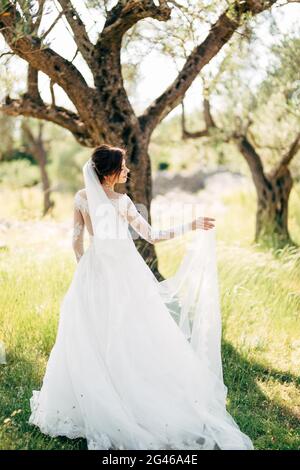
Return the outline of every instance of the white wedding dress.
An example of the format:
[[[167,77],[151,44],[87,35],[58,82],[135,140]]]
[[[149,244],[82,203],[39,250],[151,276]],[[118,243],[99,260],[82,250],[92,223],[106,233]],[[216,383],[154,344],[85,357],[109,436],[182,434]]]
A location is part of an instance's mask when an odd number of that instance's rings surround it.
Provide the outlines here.
[[[57,336],[49,358],[41,390],[34,390],[30,400],[31,412],[29,423],[38,426],[41,432],[50,436],[84,437],[87,441],[88,449],[254,449],[249,437],[241,431],[226,409],[227,389],[223,382],[220,348],[221,333],[214,253],[215,237],[214,230],[195,230],[199,241],[192,244],[177,272],[172,278],[159,283],[135,246],[129,229],[129,225],[150,242],[170,238],[182,227],[155,231],[139,213],[127,194],[111,199],[93,175],[92,163],[88,161],[84,167],[85,189],[77,193],[75,199],[73,244],[78,262],[70,287],[62,301]],[[118,227],[127,236],[117,240],[101,240],[96,231],[96,200],[104,202],[105,198],[116,215]],[[90,234],[90,246],[83,253],[83,231],[84,225]]]

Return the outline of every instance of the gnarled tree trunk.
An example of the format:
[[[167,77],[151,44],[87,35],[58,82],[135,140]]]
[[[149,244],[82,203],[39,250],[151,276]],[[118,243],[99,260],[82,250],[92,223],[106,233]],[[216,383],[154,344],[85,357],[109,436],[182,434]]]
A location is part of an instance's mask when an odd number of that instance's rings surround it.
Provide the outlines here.
[[[290,237],[288,227],[288,208],[289,198],[293,183],[292,177],[288,165],[299,150],[300,146],[300,133],[299,133],[288,151],[282,158],[273,170],[265,174],[261,158],[246,135],[241,137],[237,141],[241,152],[245,158],[250,169],[257,194],[257,203],[256,222],[255,241],[270,242],[275,246],[282,246],[289,243],[293,243]]]
[[[291,242],[288,227],[288,212],[289,198],[293,183],[292,177],[288,168],[287,167],[281,175],[273,177],[269,175],[266,177],[264,186],[260,182],[257,188],[257,202],[256,223],[255,240],[256,242],[261,241],[271,242],[274,246],[282,246]]]
[[[23,120],[22,127],[24,134],[25,140],[25,144],[28,148],[30,152],[38,164],[41,176],[42,187],[43,193],[43,217],[47,214],[49,210],[53,208],[54,203],[51,199],[51,193],[50,182],[47,170],[47,151],[45,147],[45,143],[43,139],[43,125],[41,121],[39,124],[39,129],[36,137],[30,128],[30,126]]]

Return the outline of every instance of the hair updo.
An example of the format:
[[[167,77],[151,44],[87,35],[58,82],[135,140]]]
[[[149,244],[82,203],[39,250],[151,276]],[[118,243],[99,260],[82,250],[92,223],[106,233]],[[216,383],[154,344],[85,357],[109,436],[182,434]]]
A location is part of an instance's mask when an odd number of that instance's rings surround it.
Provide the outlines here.
[[[94,149],[91,158],[92,164],[100,182],[103,183],[105,176],[114,175],[118,178],[122,170],[122,163],[123,159],[126,154],[126,150],[121,148],[112,146],[108,144],[103,144]]]

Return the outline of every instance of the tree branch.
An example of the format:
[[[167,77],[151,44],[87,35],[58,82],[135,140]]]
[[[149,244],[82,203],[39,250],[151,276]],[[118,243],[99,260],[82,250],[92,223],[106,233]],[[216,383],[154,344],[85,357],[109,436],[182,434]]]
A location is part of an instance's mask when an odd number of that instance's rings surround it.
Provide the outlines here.
[[[283,172],[293,159],[300,149],[300,132],[299,132],[289,149],[279,162],[275,167],[270,173],[271,175],[275,177],[279,177],[282,172]]]
[[[54,88],[54,84],[53,80],[50,80],[50,85],[49,83],[50,88],[51,100],[51,106],[54,107],[56,106],[55,95]]]
[[[95,62],[93,56],[93,52],[94,46],[91,42],[89,38],[84,24],[81,19],[76,10],[73,6],[71,0],[58,0],[63,12],[72,30],[74,37],[75,42],[82,56],[89,66],[93,69]]]
[[[171,10],[166,1],[160,1],[157,7],[152,0],[119,0],[116,6],[109,10],[106,19],[104,27],[97,43],[97,48],[100,43],[108,44],[110,41],[119,42],[124,34],[128,30],[136,23],[140,20],[149,17],[162,21],[166,21],[170,18]]]
[[[63,15],[63,12],[60,12],[57,16],[53,22],[49,27],[40,37],[40,39],[41,41],[45,39],[56,25],[60,19]]]
[[[182,69],[174,81],[144,112],[139,118],[141,128],[151,133],[157,125],[160,122],[181,102],[184,95],[189,87],[202,69],[218,52],[229,40],[240,24],[241,20],[246,13],[257,14],[270,7],[277,1],[275,0],[244,0],[243,2],[238,1],[229,9],[223,13],[212,27],[206,38],[200,45],[196,46],[187,59]]]
[[[34,28],[33,28],[36,32],[37,34],[42,19],[45,2],[45,0],[40,0],[38,1],[39,5],[37,13],[33,18],[34,20],[35,18],[34,24]]]
[[[287,147],[282,145],[278,145],[262,144],[262,143],[258,141],[257,137],[251,129],[249,129],[248,132],[256,148],[263,149],[267,149],[273,151],[278,151],[283,150]]]
[[[70,131],[79,143],[90,146],[94,146],[92,141],[89,145],[90,137],[84,125],[77,114],[73,113],[73,112],[62,107],[48,105],[42,102],[37,102],[25,95],[22,99],[16,99],[12,100],[8,95],[4,104],[0,107],[0,111],[11,116],[17,116],[21,115],[49,121],[59,125]]]
[[[191,139],[197,138],[206,137],[210,135],[210,129],[216,129],[217,127],[212,116],[211,112],[209,99],[205,96],[203,100],[203,113],[205,124],[205,128],[202,130],[194,132],[189,132],[186,128],[185,110],[183,100],[182,103],[182,138],[184,139],[193,138]]]
[[[240,151],[244,157],[247,162],[251,172],[255,186],[259,188],[262,186],[268,185],[268,181],[264,172],[262,161],[259,155],[245,134],[242,136],[235,136],[235,141],[236,141]]]
[[[38,103],[43,101],[42,100],[39,92],[38,85],[38,70],[33,67],[29,64],[28,66],[27,77],[27,91],[26,96],[29,97]]]
[[[76,107],[83,118],[85,116],[88,122],[89,117],[86,108],[86,101],[85,96],[90,90],[87,85],[85,79],[74,65],[62,57],[50,48],[42,46],[41,39],[36,36],[28,35],[24,33],[21,35],[16,33],[16,27],[24,24],[22,19],[15,6],[10,2],[8,9],[6,11],[6,15],[0,16],[0,28],[4,28],[1,32],[12,51],[30,64],[34,68],[43,72],[58,85],[62,87]]]
[[[152,0],[120,0],[115,7],[108,11],[106,19],[105,25],[95,47],[94,59],[97,66],[92,70],[93,74],[95,87],[99,95],[98,105],[105,116],[110,116],[109,122],[110,132],[121,142],[131,140],[130,136],[135,128],[138,133],[140,131],[139,124],[125,89],[121,67],[121,51],[123,34],[140,19],[148,17],[159,19],[167,19],[170,15],[170,9],[165,1],[160,1],[160,6],[156,6]]]

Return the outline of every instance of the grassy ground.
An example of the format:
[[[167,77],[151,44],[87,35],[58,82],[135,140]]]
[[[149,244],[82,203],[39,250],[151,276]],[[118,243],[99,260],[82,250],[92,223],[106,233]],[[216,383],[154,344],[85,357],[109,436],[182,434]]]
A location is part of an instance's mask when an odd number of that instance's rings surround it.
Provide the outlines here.
[[[241,192],[226,198],[224,202],[228,210],[217,219],[218,258],[223,325],[223,353],[224,381],[228,388],[228,409],[244,432],[252,438],[256,449],[300,449],[300,381],[299,377],[300,351],[300,251],[289,249],[276,253],[265,251],[253,244],[255,200],[253,195]],[[22,195],[23,203],[6,195],[6,209],[21,219],[20,225],[12,226],[3,232],[3,243],[0,254],[1,263],[0,338],[5,345],[7,356],[7,365],[0,365],[0,449],[86,449],[84,439],[49,438],[44,436],[35,428],[27,424],[29,413],[29,399],[33,389],[39,389],[51,349],[55,339],[60,303],[71,281],[75,266],[74,256],[70,249],[68,223],[60,227],[61,232],[53,230],[55,223],[49,219],[41,224],[36,218],[38,205],[33,203],[34,213],[30,213],[27,199],[34,199],[34,195],[27,191]],[[160,267],[164,274],[174,270],[179,261],[179,257],[175,241],[158,244]],[[295,241],[300,242],[300,200],[298,188],[292,192],[290,216],[291,233]],[[71,206],[67,197],[62,204],[66,214]],[[65,218],[60,215],[60,223]]]

